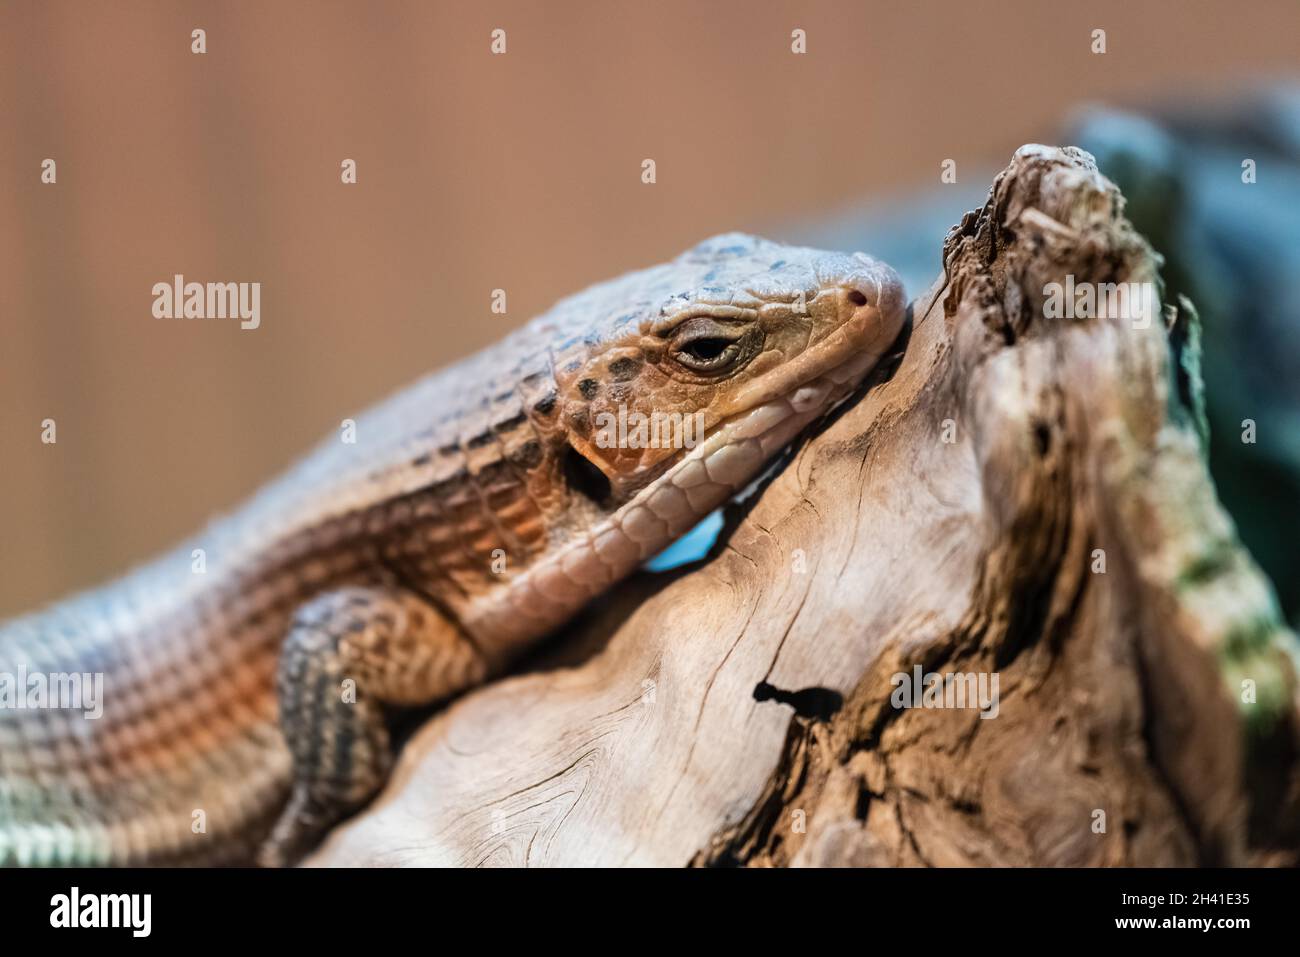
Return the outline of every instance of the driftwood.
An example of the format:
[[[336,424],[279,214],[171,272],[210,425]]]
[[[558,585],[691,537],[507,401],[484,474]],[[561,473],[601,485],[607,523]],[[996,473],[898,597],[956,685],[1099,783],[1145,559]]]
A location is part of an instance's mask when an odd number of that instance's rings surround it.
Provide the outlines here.
[[[412,736],[389,787],[365,813],[335,831],[312,864],[709,865],[1151,865],[1295,863],[1300,845],[1300,725],[1293,636],[1281,626],[1270,587],[1238,543],[1204,467],[1195,312],[1171,290],[1150,322],[1128,318],[1048,318],[1043,290],[1051,282],[1158,282],[1158,258],[1122,217],[1122,198],[1082,151],[1024,147],[995,183],[987,205],[954,228],[944,244],[945,276],[916,301],[902,357],[877,374],[866,394],[807,441],[769,485],[734,512],[709,559],[667,575],[641,575],[602,602],[526,670],[458,700]],[[926,672],[998,676],[996,717],[972,708],[895,707],[896,674]]]

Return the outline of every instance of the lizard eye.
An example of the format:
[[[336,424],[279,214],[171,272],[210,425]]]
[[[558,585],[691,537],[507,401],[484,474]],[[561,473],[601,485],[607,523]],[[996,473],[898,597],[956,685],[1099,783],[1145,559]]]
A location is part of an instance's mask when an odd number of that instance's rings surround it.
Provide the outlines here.
[[[713,373],[729,369],[743,356],[742,342],[743,330],[730,328],[707,317],[701,317],[689,321],[682,326],[670,347],[672,358],[687,370],[704,373]]]
[[[676,358],[689,368],[700,370],[712,370],[729,365],[740,352],[738,345],[733,341],[717,337],[704,337],[682,344],[676,354]]]

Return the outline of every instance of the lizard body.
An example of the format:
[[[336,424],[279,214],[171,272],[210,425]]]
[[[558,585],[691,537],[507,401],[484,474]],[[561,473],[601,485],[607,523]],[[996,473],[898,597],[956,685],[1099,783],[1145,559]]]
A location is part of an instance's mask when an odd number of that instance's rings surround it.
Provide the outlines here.
[[[0,711],[0,864],[292,863],[337,819],[365,803],[382,785],[391,762],[385,709],[433,704],[487,679],[746,485],[812,421],[853,391],[903,327],[905,301],[895,272],[866,256],[820,252],[729,233],[705,242],[669,263],[626,275],[568,298],[496,345],[417,383],[357,419],[354,445],[333,439],[190,543],[105,587],[0,626],[0,674],[103,674],[103,717],[50,708]],[[693,448],[613,445],[601,422],[657,413],[701,416],[705,432]],[[204,549],[206,573],[192,573],[193,549]]]

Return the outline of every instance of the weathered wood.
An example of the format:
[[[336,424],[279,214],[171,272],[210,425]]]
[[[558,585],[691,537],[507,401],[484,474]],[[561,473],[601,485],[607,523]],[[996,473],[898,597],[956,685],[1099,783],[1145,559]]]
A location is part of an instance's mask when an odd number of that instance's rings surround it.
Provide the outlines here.
[[[1238,543],[1206,473],[1196,412],[1195,317],[1186,301],[1144,325],[1129,318],[1047,318],[1043,304],[1048,282],[1157,282],[1157,259],[1122,217],[1122,198],[1080,151],[1024,147],[996,182],[987,205],[954,229],[943,246],[947,277],[917,301],[902,360],[879,372],[864,396],[803,445],[769,486],[732,515],[728,531],[709,560],[669,576],[642,575],[596,608],[529,670],[471,694],[428,722],[407,745],[393,781],[368,811],[333,834],[313,864],[813,864],[1145,864],[1295,862],[1300,844],[1300,721],[1292,635],[1281,627],[1270,588]],[[894,677],[922,670],[998,675],[997,717],[981,718],[979,710],[893,707]]]

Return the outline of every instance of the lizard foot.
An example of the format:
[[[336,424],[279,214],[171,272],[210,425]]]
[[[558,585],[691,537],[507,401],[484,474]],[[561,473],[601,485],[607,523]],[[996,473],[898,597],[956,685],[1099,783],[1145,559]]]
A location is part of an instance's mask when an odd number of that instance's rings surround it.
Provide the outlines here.
[[[328,828],[372,799],[386,779],[393,760],[384,706],[425,706],[484,679],[487,669],[476,648],[422,597],[397,586],[349,587],[325,593],[298,609],[280,659],[277,684],[281,728],[292,755],[294,778],[291,798],[257,856],[265,866],[290,866],[308,852]]]

